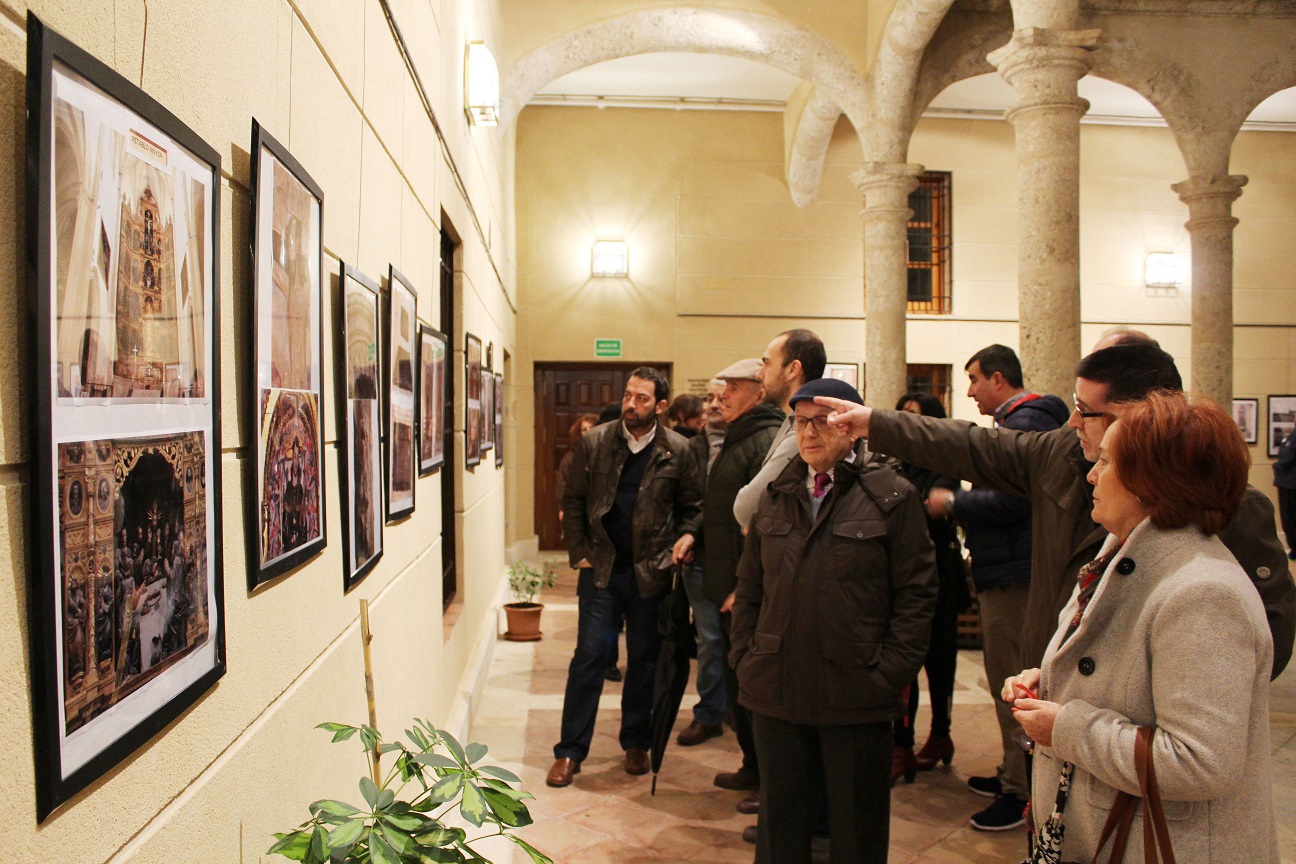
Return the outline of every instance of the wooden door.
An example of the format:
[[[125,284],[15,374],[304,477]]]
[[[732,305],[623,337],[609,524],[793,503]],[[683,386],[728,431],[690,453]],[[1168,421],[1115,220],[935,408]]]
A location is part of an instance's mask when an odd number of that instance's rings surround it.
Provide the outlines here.
[[[581,413],[599,414],[609,403],[620,403],[629,373],[640,364],[578,363],[536,363],[535,369],[536,418],[535,433],[535,528],[541,549],[563,549],[558,512],[557,468],[570,446],[569,429]],[[669,376],[671,364],[649,364],[661,369]]]

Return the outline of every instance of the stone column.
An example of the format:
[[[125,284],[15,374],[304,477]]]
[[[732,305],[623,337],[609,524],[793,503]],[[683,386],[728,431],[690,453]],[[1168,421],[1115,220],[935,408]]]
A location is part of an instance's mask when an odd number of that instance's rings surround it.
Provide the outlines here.
[[[1192,277],[1191,383],[1186,385],[1192,393],[1212,399],[1227,410],[1231,410],[1233,375],[1233,231],[1238,221],[1231,213],[1232,203],[1239,197],[1248,177],[1241,175],[1198,175],[1171,186],[1189,208],[1189,219],[1185,226],[1189,231],[1191,243]]]
[[[891,408],[906,389],[906,319],[908,288],[907,265],[907,224],[912,215],[907,196],[918,186],[917,176],[924,170],[920,164],[868,162],[851,176],[864,198],[864,242],[866,396],[869,405]]]
[[[1004,116],[1014,126],[1019,210],[1018,269],[1020,356],[1028,385],[1041,393],[1068,394],[1073,390],[1075,364],[1081,355],[1080,336],[1079,225],[1079,121],[1088,108],[1088,102],[1077,95],[1077,81],[1088,72],[1090,48],[1098,42],[1099,30],[1053,30],[1030,27],[1016,30],[1010,42],[987,56],[1016,91],[1017,99]]]

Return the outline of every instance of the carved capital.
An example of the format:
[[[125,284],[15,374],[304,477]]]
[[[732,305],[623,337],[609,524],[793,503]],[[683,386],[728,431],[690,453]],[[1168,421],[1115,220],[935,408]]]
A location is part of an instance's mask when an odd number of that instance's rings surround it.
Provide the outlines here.
[[[923,165],[910,163],[866,162],[861,169],[851,173],[851,179],[864,197],[864,209],[861,214],[866,220],[874,218],[896,218],[906,223],[912,214],[908,206],[908,196],[918,185],[918,176],[925,170]]]
[[[1238,221],[1231,213],[1231,205],[1239,196],[1249,179],[1244,175],[1196,175],[1178,183],[1172,184],[1171,188],[1189,208],[1189,221],[1184,224],[1190,232],[1195,229],[1210,226],[1224,227],[1230,230]]]
[[[1005,45],[987,55],[987,59],[1017,91],[1018,102],[1009,113],[1025,108],[1046,105],[1085,112],[1089,104],[1075,95],[1076,82],[1088,73],[1091,63],[1090,51],[1099,43],[1101,30],[1053,30],[1038,28],[1024,28],[1014,32],[1012,39]]]

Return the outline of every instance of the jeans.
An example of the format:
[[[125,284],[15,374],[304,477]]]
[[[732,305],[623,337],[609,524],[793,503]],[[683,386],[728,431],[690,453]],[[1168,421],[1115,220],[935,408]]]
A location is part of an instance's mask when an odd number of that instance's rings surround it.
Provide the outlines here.
[[[619,636],[618,620],[622,614],[625,619],[627,664],[622,692],[620,743],[623,749],[636,748],[648,750],[651,744],[651,707],[654,667],[661,639],[658,630],[659,608],[665,592],[647,600],[640,596],[631,568],[613,569],[607,588],[595,587],[593,569],[581,569],[578,588],[578,631],[575,651],[569,667],[562,714],[560,741],[554,748],[554,758],[570,758],[580,762],[588,756],[611,643]]]
[[[694,564],[685,571],[684,583],[695,625],[698,663],[696,684],[699,700],[693,710],[694,721],[700,724],[721,725],[727,710],[727,697],[724,685],[724,670],[727,662],[724,651],[724,642],[721,632],[721,620],[718,604],[706,599],[703,589],[703,567]]]

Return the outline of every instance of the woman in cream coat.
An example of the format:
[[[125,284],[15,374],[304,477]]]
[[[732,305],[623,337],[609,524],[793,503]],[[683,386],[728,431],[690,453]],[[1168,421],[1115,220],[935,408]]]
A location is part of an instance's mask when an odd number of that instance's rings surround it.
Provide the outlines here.
[[[1133,754],[1138,726],[1156,724],[1152,756],[1177,861],[1249,864],[1279,861],[1271,791],[1268,691],[1273,644],[1259,597],[1241,568],[1215,535],[1233,517],[1245,489],[1249,457],[1241,435],[1228,415],[1209,402],[1190,404],[1180,395],[1157,393],[1124,409],[1103,438],[1101,458],[1088,477],[1095,486],[1093,518],[1111,532],[1097,561],[1085,568],[1044,657],[1042,669],[1027,670],[1006,680],[1001,698],[1014,702],[1015,716],[1037,744],[1033,770],[1034,816],[1038,828],[1049,815],[1063,760],[1076,766],[1064,814],[1063,860],[1092,860],[1117,789],[1140,795]],[[1131,831],[1125,861],[1143,861],[1141,806]]]

